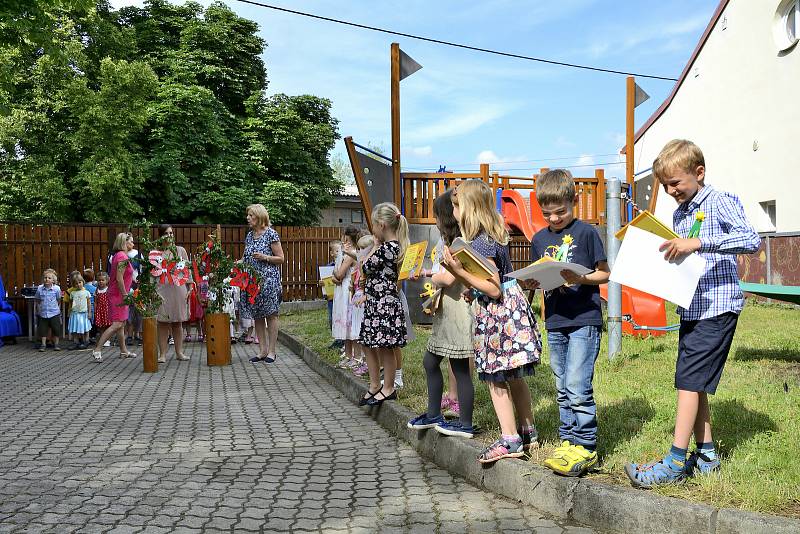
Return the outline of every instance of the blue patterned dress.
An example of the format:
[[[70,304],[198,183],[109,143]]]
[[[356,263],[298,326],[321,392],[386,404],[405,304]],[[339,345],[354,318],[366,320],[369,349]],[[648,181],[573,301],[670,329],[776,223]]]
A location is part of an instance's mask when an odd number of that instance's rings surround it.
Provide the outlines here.
[[[260,237],[254,237],[252,230],[246,235],[243,262],[252,267],[260,274],[261,278],[260,290],[253,304],[249,302],[247,294],[243,291],[240,302],[240,313],[244,319],[258,319],[278,314],[280,304],[282,300],[282,292],[279,266],[268,262],[254,259],[253,254],[258,253],[269,255],[274,255],[271,247],[273,243],[281,241],[278,234],[272,227],[267,227]]]

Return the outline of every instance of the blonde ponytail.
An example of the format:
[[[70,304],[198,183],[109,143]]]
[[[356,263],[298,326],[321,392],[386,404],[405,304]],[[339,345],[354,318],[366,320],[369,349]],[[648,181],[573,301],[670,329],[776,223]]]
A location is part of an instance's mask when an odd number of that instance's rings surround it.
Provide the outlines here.
[[[393,231],[396,235],[400,245],[400,254],[397,262],[402,261],[403,256],[410,244],[409,235],[409,229],[407,220],[402,214],[397,206],[392,203],[387,202],[376,205],[372,212],[372,221],[381,223]]]

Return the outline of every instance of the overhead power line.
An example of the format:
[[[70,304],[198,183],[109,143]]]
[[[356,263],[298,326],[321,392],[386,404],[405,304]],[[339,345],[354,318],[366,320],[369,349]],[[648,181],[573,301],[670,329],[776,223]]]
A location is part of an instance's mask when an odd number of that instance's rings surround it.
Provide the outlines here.
[[[285,8],[251,0],[235,0],[243,3],[292,14],[378,32],[459,48],[501,56],[537,62],[559,66],[613,74],[670,81],[677,81],[677,78],[644,74],[564,62],[483,48],[436,39],[357,23]]]

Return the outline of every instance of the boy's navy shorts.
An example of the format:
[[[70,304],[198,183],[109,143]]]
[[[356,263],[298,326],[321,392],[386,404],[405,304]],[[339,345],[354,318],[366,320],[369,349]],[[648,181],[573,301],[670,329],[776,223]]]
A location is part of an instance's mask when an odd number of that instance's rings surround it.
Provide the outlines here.
[[[697,392],[704,392],[714,394],[719,383],[734,335],[738,319],[738,314],[730,312],[712,318],[695,321],[681,321],[679,335],[678,359],[676,367],[675,382],[676,389]]]

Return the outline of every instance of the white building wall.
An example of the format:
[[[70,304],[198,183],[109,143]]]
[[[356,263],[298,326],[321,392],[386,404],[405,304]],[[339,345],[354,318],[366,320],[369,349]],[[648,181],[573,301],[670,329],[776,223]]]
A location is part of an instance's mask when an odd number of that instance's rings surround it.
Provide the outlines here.
[[[688,138],[700,146],[706,158],[706,183],[737,194],[743,202],[747,215],[759,231],[800,232],[800,97],[800,44],[781,54],[773,39],[773,19],[781,0],[731,0],[712,31],[671,104],[635,145],[636,173],[649,168],[662,147],[673,138]],[[676,204],[662,189],[659,193],[656,215],[669,224]],[[775,201],[776,223],[773,229],[760,203]]]

